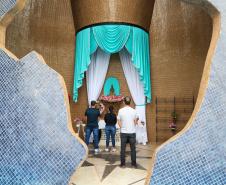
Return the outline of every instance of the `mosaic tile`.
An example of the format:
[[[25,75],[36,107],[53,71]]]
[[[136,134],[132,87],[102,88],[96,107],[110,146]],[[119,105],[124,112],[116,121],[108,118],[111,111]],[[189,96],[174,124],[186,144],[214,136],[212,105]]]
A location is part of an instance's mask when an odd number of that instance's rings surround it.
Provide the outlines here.
[[[226,23],[226,1],[209,0],[221,13],[222,30],[218,43],[212,64],[211,65],[209,81],[203,102],[194,122],[188,130],[174,140],[166,144],[158,151],[156,156],[152,175],[149,184],[153,185],[158,184],[226,184],[226,167],[225,163],[226,157],[225,141],[226,135],[226,128],[225,124],[226,116],[226,87],[225,83],[226,75],[226,67],[225,63],[226,59],[225,47],[226,39],[226,35],[225,31]]]
[[[11,58],[2,50],[0,50],[0,72],[1,76],[0,81],[1,90],[0,95],[1,100],[0,105],[0,141],[1,145],[0,150],[1,154],[0,159],[0,184],[68,184],[72,175],[86,156],[86,148],[69,132],[66,108],[63,89],[57,73],[53,70],[41,62],[35,52],[30,53],[18,62]]]
[[[11,8],[12,10],[12,7],[16,4],[17,0],[1,0],[0,3],[0,20],[1,20],[5,13],[9,11]]]

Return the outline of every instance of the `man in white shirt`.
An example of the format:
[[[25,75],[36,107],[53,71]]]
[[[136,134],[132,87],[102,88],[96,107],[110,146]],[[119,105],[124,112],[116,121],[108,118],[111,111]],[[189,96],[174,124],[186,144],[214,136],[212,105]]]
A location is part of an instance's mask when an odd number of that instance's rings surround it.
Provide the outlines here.
[[[118,123],[121,129],[121,165],[118,166],[123,169],[125,168],[125,153],[127,141],[129,141],[131,150],[131,165],[133,169],[136,169],[137,168],[136,161],[136,150],[135,146],[136,142],[136,132],[135,127],[137,123],[137,115],[136,110],[130,107],[131,99],[131,98],[127,96],[127,97],[124,98],[124,108],[120,109],[118,113]]]

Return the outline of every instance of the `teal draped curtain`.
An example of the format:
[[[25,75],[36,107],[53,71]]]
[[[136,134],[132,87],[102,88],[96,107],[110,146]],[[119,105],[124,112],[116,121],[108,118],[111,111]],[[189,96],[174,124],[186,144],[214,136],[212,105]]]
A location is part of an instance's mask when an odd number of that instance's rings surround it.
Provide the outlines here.
[[[119,51],[125,44],[130,34],[130,26],[120,25],[105,25],[101,26],[96,26],[92,28],[93,32],[93,34],[98,45],[105,51],[109,53],[115,53]]]
[[[79,32],[76,37],[76,42],[75,61],[75,65],[74,80],[73,95],[73,99],[76,103],[77,102],[78,92],[78,88],[82,86],[82,81],[84,77],[84,73],[88,68],[88,66],[90,62],[90,36],[89,38],[90,32],[90,27]]]
[[[133,46],[133,33],[134,27],[131,27],[130,34],[128,39],[125,45],[128,51],[132,54]]]
[[[134,27],[133,32],[133,38],[134,36],[133,43],[132,58],[134,66],[135,66],[140,74],[140,80],[143,82],[144,86],[144,93],[147,97],[147,102],[151,102],[151,90],[150,71],[150,67],[149,48],[149,35],[141,29],[136,27]]]
[[[90,54],[94,53],[98,46],[106,52],[111,53],[115,53],[121,50],[125,46],[132,55],[132,59],[135,66],[140,74],[140,79],[144,85],[144,93],[147,98],[147,102],[151,102],[151,93],[150,70],[149,47],[149,35],[143,30],[139,28],[131,26],[123,25],[104,25],[100,26],[96,26],[82,30],[76,36],[76,42],[75,65],[74,81],[73,96],[73,100],[77,103],[78,92],[78,88],[82,86],[82,80],[84,77],[84,73],[88,68],[90,61]]]
[[[95,38],[93,33],[93,29],[91,27],[90,29],[90,54],[94,53],[96,50],[98,46],[98,45]]]

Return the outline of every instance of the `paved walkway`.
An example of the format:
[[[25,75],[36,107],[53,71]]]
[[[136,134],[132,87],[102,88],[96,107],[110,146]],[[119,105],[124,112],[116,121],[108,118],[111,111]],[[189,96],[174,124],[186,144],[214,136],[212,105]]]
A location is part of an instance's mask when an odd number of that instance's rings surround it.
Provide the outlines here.
[[[94,146],[90,143],[89,150],[89,154],[87,159],[82,166],[77,172],[72,185],[143,185],[145,181],[150,164],[151,158],[154,151],[161,143],[150,142],[145,146],[138,144],[136,146],[137,157],[137,161],[138,169],[131,169],[131,164],[130,147],[127,143],[126,156],[126,168],[124,169],[119,168],[118,166],[120,163],[120,147],[116,147],[117,151],[112,153],[112,151],[108,152],[103,151],[99,154],[95,154],[94,150]],[[104,147],[99,147],[104,150]]]

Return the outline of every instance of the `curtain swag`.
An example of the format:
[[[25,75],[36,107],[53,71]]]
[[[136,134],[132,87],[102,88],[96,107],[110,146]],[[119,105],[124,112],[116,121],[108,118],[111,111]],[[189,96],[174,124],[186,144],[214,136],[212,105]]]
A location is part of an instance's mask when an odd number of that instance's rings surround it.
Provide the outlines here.
[[[143,30],[139,28],[131,26],[125,25],[104,25],[100,26],[96,26],[85,29],[77,33],[76,38],[75,68],[74,78],[73,99],[76,103],[78,96],[78,88],[82,86],[82,81],[84,77],[84,73],[88,68],[89,63],[90,65],[90,55],[94,53],[99,46],[103,50],[108,53],[114,53],[118,52],[125,46],[128,51],[132,54],[132,58],[133,64],[137,69],[140,75],[140,80],[143,84],[144,90],[144,94],[147,98],[147,102],[150,103],[151,101],[151,93],[150,70],[149,47],[149,35]]]

